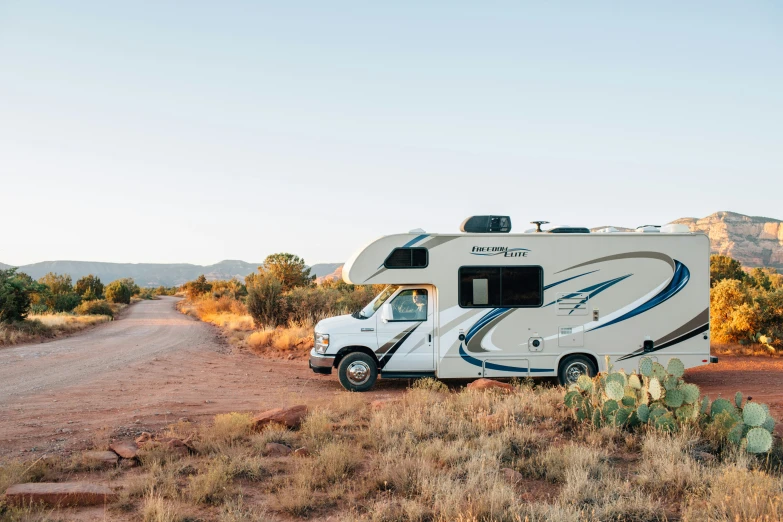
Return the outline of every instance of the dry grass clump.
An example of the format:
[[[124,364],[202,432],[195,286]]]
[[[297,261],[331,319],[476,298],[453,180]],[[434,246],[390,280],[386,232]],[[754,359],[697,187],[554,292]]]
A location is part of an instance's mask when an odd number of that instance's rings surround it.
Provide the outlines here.
[[[37,342],[75,333],[90,327],[113,320],[109,317],[104,315],[74,315],[63,313],[56,314],[29,315],[26,320],[12,323],[0,323],[0,346]]]
[[[167,500],[162,496],[151,489],[144,497],[141,512],[143,522],[180,522],[182,518],[173,503]]]

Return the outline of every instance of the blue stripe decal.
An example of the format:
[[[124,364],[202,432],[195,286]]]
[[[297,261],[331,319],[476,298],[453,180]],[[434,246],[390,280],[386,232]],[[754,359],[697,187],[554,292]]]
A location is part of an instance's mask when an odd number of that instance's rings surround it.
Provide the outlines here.
[[[543,290],[546,290],[559,285],[568,281],[599,271],[600,270],[595,270],[589,272],[574,276],[567,278],[549,285],[544,286]]]
[[[486,314],[477,322],[470,328],[465,337],[465,343],[467,344],[470,340],[479,330],[485,326],[494,319],[509,310],[508,308],[497,308],[492,310]]]
[[[533,368],[508,366],[490,362],[484,362],[477,358],[468,355],[465,351],[461,342],[460,344],[459,353],[463,360],[475,366],[498,371],[517,372],[543,373],[550,372],[554,372],[554,369]]]
[[[571,298],[575,297],[581,293],[589,293],[588,298],[592,298],[605,290],[634,274],[628,274],[623,276],[586,287],[574,293],[569,294],[563,297],[566,298]],[[554,300],[543,307],[547,307],[556,303],[558,301]]]
[[[406,248],[411,246],[423,239],[427,238],[430,234],[422,234],[405,244],[402,248]]]
[[[675,260],[675,270],[671,280],[668,285],[652,298],[647,301],[636,308],[606,323],[600,325],[587,331],[591,331],[615,324],[634,317],[651,309],[671,298],[686,286],[690,277],[689,269],[681,262]]]

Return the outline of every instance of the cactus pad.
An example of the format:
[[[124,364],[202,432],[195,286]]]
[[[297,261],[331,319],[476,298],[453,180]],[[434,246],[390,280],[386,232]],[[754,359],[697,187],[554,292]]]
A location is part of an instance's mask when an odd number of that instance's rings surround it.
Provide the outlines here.
[[[633,410],[629,408],[621,407],[623,408],[619,408],[615,414],[615,424],[619,426],[623,426],[629,423]]]
[[[615,400],[609,400],[605,401],[603,405],[602,410],[604,417],[608,417],[618,410],[619,406]]]
[[[747,402],[745,406],[742,410],[742,416],[744,423],[748,425],[748,426],[757,427],[762,425],[768,416],[766,412],[761,405],[753,402]]]
[[[678,388],[680,384],[680,380],[676,377],[672,376],[668,376],[663,382],[665,390],[668,391]]]
[[[766,429],[756,427],[750,430],[746,436],[747,443],[746,450],[750,453],[764,453],[770,451],[773,441],[772,436]]]
[[[727,435],[727,440],[732,443],[739,445],[741,442],[744,433],[745,425],[741,423],[737,423],[730,429]]]
[[[649,414],[649,418],[650,422],[654,422],[658,419],[657,418],[668,413],[667,409],[661,406],[656,406],[651,410]]]
[[[582,402],[582,398],[581,394],[577,391],[569,391],[564,398],[564,404],[569,408],[575,408],[581,406]]]
[[[649,357],[645,357],[640,360],[639,369],[641,374],[647,377],[652,377],[653,373],[653,361]]]
[[[670,432],[674,431],[676,427],[676,423],[674,417],[671,413],[667,413],[656,418],[655,423],[655,427],[661,431]]]
[[[598,408],[593,411],[592,418],[592,422],[595,427],[601,427],[601,412]]]
[[[632,408],[636,406],[636,399],[633,397],[627,395],[622,398],[622,405],[626,407],[630,407]]]
[[[664,401],[666,405],[671,408],[679,408],[683,403],[684,397],[682,392],[678,389],[673,389],[668,391],[667,391],[665,396]]]
[[[646,404],[642,404],[637,407],[636,414],[638,418],[642,423],[646,423],[649,419],[650,409]]]
[[[684,402],[688,404],[696,404],[699,398],[700,392],[699,388],[694,384],[684,384],[680,389],[683,393],[684,398]]]
[[[709,397],[705,395],[703,399],[702,400],[701,406],[701,410],[700,410],[702,414],[708,414],[710,410],[710,402]]]
[[[676,419],[682,423],[687,422],[694,419],[696,412],[695,406],[688,404],[684,404],[676,409],[675,413]]]
[[[682,377],[684,373],[685,369],[684,365],[680,359],[676,358],[670,359],[667,367],[668,373],[678,378]]]
[[[710,416],[714,417],[721,413],[726,412],[735,412],[735,408],[733,404],[727,400],[723,398],[718,398],[712,403],[710,411]]]
[[[773,432],[775,426],[775,422],[773,418],[768,414],[766,419],[762,425],[760,426],[765,429],[771,433]]]
[[[622,385],[616,381],[607,381],[605,391],[607,396],[614,401],[618,401],[622,399],[624,395],[624,389]]]
[[[641,381],[639,378],[639,376],[635,374],[631,374],[628,378],[628,386],[636,390],[640,390],[642,387]]]
[[[657,378],[654,377],[650,379],[649,390],[650,395],[653,400],[660,400],[662,393],[660,382]]]
[[[593,381],[589,376],[585,375],[580,375],[576,382],[576,386],[582,391],[591,392],[593,388]]]
[[[742,393],[738,391],[735,395],[735,404],[737,408],[742,408],[742,404],[743,398]]]
[[[626,378],[624,374],[617,372],[607,375],[606,379],[606,383],[607,387],[611,382],[617,382],[624,389],[626,385]]]

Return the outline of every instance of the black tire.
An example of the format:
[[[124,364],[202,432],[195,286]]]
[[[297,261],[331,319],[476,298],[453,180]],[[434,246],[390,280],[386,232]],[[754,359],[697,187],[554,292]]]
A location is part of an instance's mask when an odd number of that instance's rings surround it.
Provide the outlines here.
[[[344,357],[341,361],[338,368],[338,376],[341,384],[347,391],[363,392],[371,389],[377,380],[378,372],[376,361],[370,356],[361,352],[354,352]]]
[[[579,375],[587,375],[592,378],[597,374],[597,368],[594,362],[589,357],[582,355],[571,355],[561,361],[558,370],[558,379],[560,384],[564,386],[568,386],[575,383]]]

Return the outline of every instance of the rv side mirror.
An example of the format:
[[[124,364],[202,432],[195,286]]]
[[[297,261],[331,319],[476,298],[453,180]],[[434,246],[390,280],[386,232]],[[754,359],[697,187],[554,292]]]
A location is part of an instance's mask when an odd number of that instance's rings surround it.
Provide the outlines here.
[[[382,305],[381,310],[381,318],[384,322],[388,322],[392,320],[392,312],[391,305],[387,303],[387,304]]]

